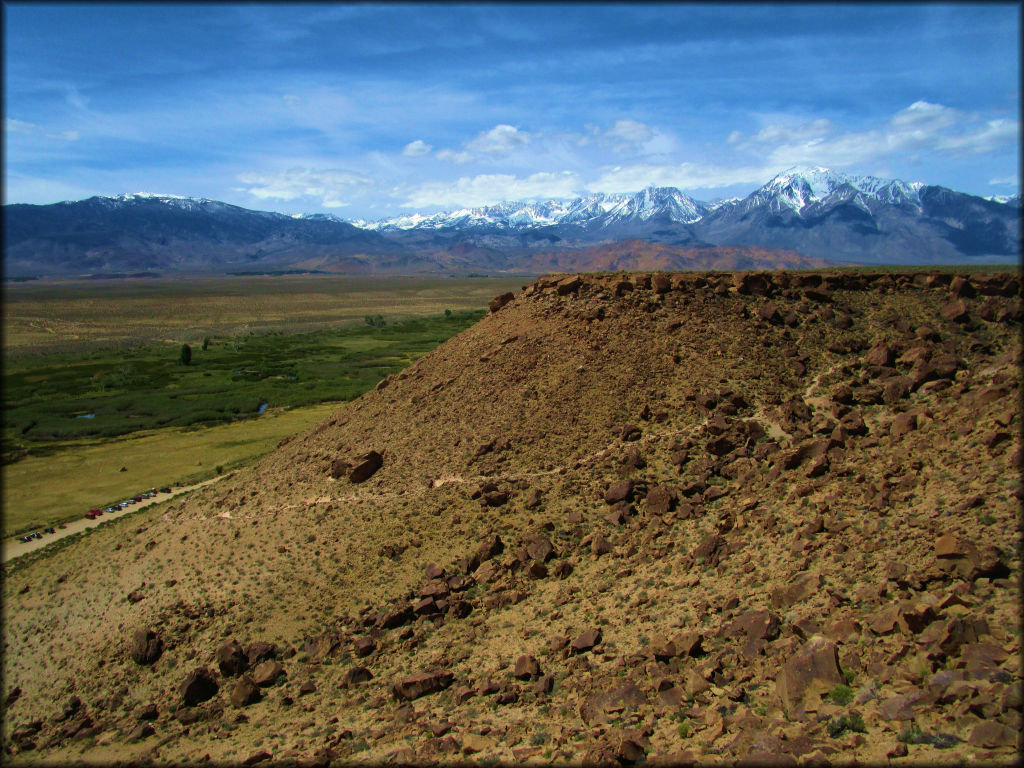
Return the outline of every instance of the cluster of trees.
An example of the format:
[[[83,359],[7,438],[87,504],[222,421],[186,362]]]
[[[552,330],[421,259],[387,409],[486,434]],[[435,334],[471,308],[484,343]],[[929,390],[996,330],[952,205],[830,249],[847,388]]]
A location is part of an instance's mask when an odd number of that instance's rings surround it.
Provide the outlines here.
[[[386,322],[381,315],[373,316],[368,315],[364,317],[365,323],[373,327],[377,327],[381,328],[385,326]]]

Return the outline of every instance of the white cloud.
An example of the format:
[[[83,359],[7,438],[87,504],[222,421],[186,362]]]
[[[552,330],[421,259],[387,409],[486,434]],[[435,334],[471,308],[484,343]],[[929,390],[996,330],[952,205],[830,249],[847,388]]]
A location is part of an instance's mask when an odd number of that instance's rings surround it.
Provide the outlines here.
[[[431,150],[432,146],[418,139],[405,146],[402,152],[403,156],[416,157],[428,154]]]
[[[350,172],[338,169],[323,169],[293,168],[273,174],[246,173],[238,176],[239,181],[250,186],[243,188],[245,192],[259,199],[269,199],[292,200],[298,198],[320,198],[320,203],[326,207],[338,207],[348,204],[341,200],[341,195],[349,194],[370,184],[370,179]]]
[[[959,113],[957,110],[940,105],[918,100],[906,108],[896,113],[890,121],[891,126],[900,129],[905,129],[911,127],[927,126],[933,130],[937,128],[949,126],[957,122]]]
[[[606,135],[612,138],[616,138],[634,144],[641,144],[650,140],[654,134],[650,127],[640,122],[630,119],[621,119],[616,121],[611,129],[606,132]]]
[[[40,130],[36,124],[10,118],[5,118],[5,131],[12,133],[19,133],[29,135],[37,134]]]
[[[532,138],[531,134],[524,132],[513,126],[505,124],[500,124],[487,131],[482,132],[472,139],[463,143],[464,149],[460,151],[449,149],[441,149],[435,154],[438,159],[447,160],[459,165],[463,165],[480,159],[507,156],[515,150],[529,144]]]
[[[506,154],[530,142],[530,134],[520,131],[516,127],[505,124],[499,124],[490,130],[479,135],[465,145],[469,151],[487,154]]]
[[[559,173],[539,172],[522,179],[510,174],[483,174],[470,177],[462,177],[452,182],[427,182],[405,193],[408,198],[403,207],[419,208],[438,207],[449,208],[485,206],[507,200],[511,201],[554,198],[570,198],[578,195],[582,188],[579,177],[571,171],[563,171]]]
[[[460,165],[465,164],[473,160],[474,158],[470,153],[465,151],[459,152],[449,149],[438,150],[436,154],[437,159],[448,160]]]
[[[1019,182],[1019,178],[1015,175],[1007,176],[989,179],[987,184],[1002,186],[1007,185],[1014,186],[1018,186]]]
[[[980,155],[1019,141],[1020,126],[1017,120],[999,119],[982,123],[980,116],[939,104],[917,101],[896,113],[885,122],[862,131],[839,132],[834,124],[823,118],[798,123],[781,121],[768,124],[747,141],[734,131],[727,141],[742,150],[754,150],[768,158],[768,165],[781,168],[804,163],[815,163],[836,167],[880,162],[888,157],[898,155],[906,157],[915,153],[930,152],[949,155]]]
[[[1019,142],[1020,134],[1020,125],[1017,120],[997,119],[986,123],[982,128],[973,132],[954,136],[946,136],[939,139],[936,145],[938,149],[955,153],[982,154],[993,151],[999,147],[1011,143]]]
[[[774,124],[766,126],[754,137],[754,141],[761,143],[771,143],[783,141],[820,141],[833,130],[833,126],[829,120],[823,118],[814,121],[792,125]]]
[[[733,168],[684,162],[676,165],[665,165],[643,164],[606,169],[597,180],[587,185],[588,191],[609,193],[638,191],[648,186],[672,186],[682,188],[721,188],[742,183],[756,184],[763,183],[771,174],[762,167],[743,167]]]
[[[15,133],[30,136],[34,136],[51,139],[58,139],[64,141],[77,141],[80,137],[79,132],[70,130],[55,132],[50,131],[34,123],[19,120],[11,118],[5,118],[5,130],[9,133]]]

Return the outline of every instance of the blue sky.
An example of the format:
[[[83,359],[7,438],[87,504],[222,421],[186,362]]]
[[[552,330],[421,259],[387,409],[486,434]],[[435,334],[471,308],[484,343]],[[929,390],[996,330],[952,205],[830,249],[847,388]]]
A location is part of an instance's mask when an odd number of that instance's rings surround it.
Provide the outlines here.
[[[632,191],[651,185],[676,185],[699,200],[749,193],[785,168],[801,163],[946,186],[980,195],[1015,194],[1019,189],[1020,8],[1019,4],[640,4],[88,4],[4,2],[4,201],[39,203],[140,191],[212,198],[260,210],[330,213],[352,219],[444,210],[514,200]]]

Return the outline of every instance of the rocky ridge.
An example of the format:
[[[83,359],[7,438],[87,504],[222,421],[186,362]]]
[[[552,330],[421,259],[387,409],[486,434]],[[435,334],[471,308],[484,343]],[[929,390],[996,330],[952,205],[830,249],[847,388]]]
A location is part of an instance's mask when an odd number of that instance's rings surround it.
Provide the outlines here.
[[[493,303],[489,317],[248,469],[187,498],[97,529],[84,540],[6,574],[4,747],[20,761],[131,760],[317,764],[359,761],[707,762],[740,759],[798,762],[1010,760],[1019,746],[1021,692],[1017,510],[1020,502],[1020,278],[1013,274],[817,273],[551,275]]]

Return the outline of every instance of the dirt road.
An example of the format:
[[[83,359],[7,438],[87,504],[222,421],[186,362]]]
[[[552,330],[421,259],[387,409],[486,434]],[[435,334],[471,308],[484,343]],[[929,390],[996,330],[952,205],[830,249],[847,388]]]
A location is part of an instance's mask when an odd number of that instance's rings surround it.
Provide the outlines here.
[[[44,548],[63,538],[103,524],[108,521],[137,511],[152,504],[159,503],[201,487],[217,482],[226,475],[222,475],[196,484],[172,489],[171,493],[159,493],[154,497],[112,512],[104,512],[102,516],[91,520],[84,517],[66,524],[64,528],[58,528],[54,534],[43,533],[41,538],[24,542],[20,541],[20,537],[11,537],[2,542],[2,562],[5,563],[24,554]]]

